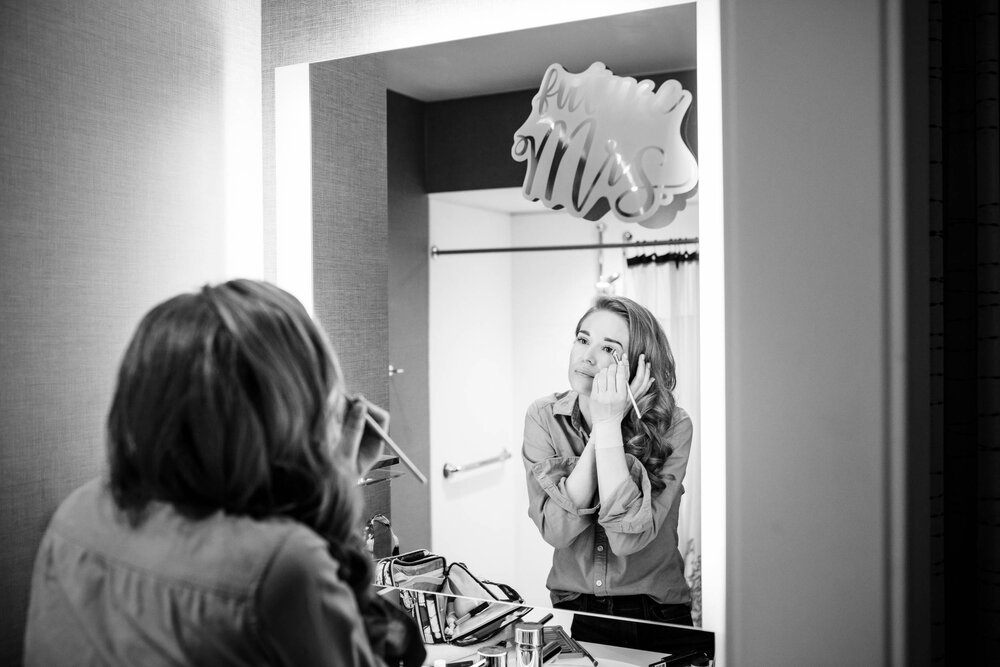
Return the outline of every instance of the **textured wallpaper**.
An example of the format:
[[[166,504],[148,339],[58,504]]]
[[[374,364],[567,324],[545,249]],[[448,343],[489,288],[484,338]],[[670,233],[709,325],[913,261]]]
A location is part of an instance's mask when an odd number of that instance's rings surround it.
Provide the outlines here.
[[[313,247],[314,300],[316,317],[326,329],[339,356],[349,389],[381,405],[387,405],[387,349],[388,309],[386,135],[386,101],[383,65],[377,56],[372,56],[310,66],[310,89],[312,109]]]
[[[19,664],[30,571],[39,538],[56,504],[75,486],[100,472],[103,464],[103,424],[118,363],[127,340],[141,315],[158,301],[175,292],[224,277],[226,270],[226,128],[232,129],[232,99],[259,99],[260,2],[187,1],[167,2],[44,1],[0,4],[0,281],[0,471],[0,529],[4,534],[0,549],[0,664]],[[260,201],[260,169],[237,189],[249,201]],[[228,140],[259,146],[259,121]]]

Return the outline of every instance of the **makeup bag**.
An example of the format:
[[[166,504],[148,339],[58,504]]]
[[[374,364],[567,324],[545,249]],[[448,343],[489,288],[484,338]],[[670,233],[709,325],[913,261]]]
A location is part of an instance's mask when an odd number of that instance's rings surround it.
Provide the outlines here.
[[[485,641],[497,635],[507,626],[527,614],[532,609],[522,605],[523,599],[511,586],[477,578],[463,562],[448,563],[444,557],[424,550],[418,550],[379,560],[376,567],[375,584],[397,588],[400,603],[422,630],[425,644],[448,643],[460,646],[467,646]]]

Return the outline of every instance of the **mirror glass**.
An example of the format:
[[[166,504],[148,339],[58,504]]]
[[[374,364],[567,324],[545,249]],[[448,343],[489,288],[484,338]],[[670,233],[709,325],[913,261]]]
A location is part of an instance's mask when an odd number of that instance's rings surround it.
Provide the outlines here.
[[[667,331],[677,366],[676,402],[698,423],[698,267],[696,242],[664,246],[439,255],[430,262],[429,301],[430,457],[432,548],[455,559],[488,567],[482,576],[510,582],[533,604],[550,604],[545,582],[552,560],[552,547],[544,542],[527,513],[528,500],[521,447],[526,409],[536,398],[569,389],[568,368],[577,322],[599,292],[629,296],[656,313]],[[441,250],[501,247],[584,246],[621,243],[628,234],[632,240],[697,240],[697,197],[669,227],[653,231],[608,219],[601,228],[561,212],[522,210],[516,189],[509,195],[511,212],[483,207],[477,193],[449,193],[430,196],[430,238]],[[697,576],[700,533],[697,441],[689,460],[679,528],[679,544],[690,550],[690,580]],[[672,259],[667,263],[651,261],[654,254]],[[443,478],[444,468],[459,470]],[[501,193],[490,193],[497,202]]]
[[[679,544],[695,594],[694,617],[699,620],[700,546],[698,236],[698,197],[695,192],[670,224],[656,230],[618,221],[609,215],[593,223],[524,199],[519,189],[526,167],[509,156],[515,132],[529,114],[531,100],[548,65],[558,63],[571,73],[602,61],[614,74],[655,81],[676,80],[695,97],[681,132],[697,156],[696,10],[693,3],[320,63],[352,73],[354,60],[378,76],[385,89],[389,233],[389,404],[392,434],[415,460],[425,461],[430,484],[422,487],[406,474],[391,481],[391,527],[401,552],[424,548],[469,566],[479,577],[511,585],[531,606],[551,606],[545,583],[553,554],[528,516],[525,474],[520,453],[525,411],[534,398],[568,389],[567,366],[577,321],[599,292],[629,296],[650,308],[666,328],[677,364],[677,403],[691,415],[695,431],[679,525]],[[559,250],[508,250],[536,246],[560,246]],[[282,139],[278,129],[279,187]],[[452,252],[498,248],[497,252]]]

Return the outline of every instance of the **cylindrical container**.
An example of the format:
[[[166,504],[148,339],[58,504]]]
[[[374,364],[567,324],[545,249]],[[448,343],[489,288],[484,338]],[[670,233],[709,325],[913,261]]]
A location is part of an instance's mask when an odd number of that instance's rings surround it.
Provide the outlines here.
[[[478,649],[478,657],[484,661],[483,667],[507,667],[507,649],[503,646],[488,646]]]
[[[543,625],[536,623],[524,622],[516,625],[514,634],[515,638],[515,647],[517,659],[517,667],[542,667],[542,661]]]

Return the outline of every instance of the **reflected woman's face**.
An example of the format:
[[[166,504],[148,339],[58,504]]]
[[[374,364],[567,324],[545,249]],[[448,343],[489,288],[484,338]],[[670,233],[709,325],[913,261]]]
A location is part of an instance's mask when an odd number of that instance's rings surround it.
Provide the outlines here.
[[[591,313],[582,322],[571,349],[568,373],[571,389],[584,396],[590,396],[594,375],[614,361],[613,352],[624,356],[629,348],[629,330],[627,321],[622,317],[614,313],[602,310]]]

